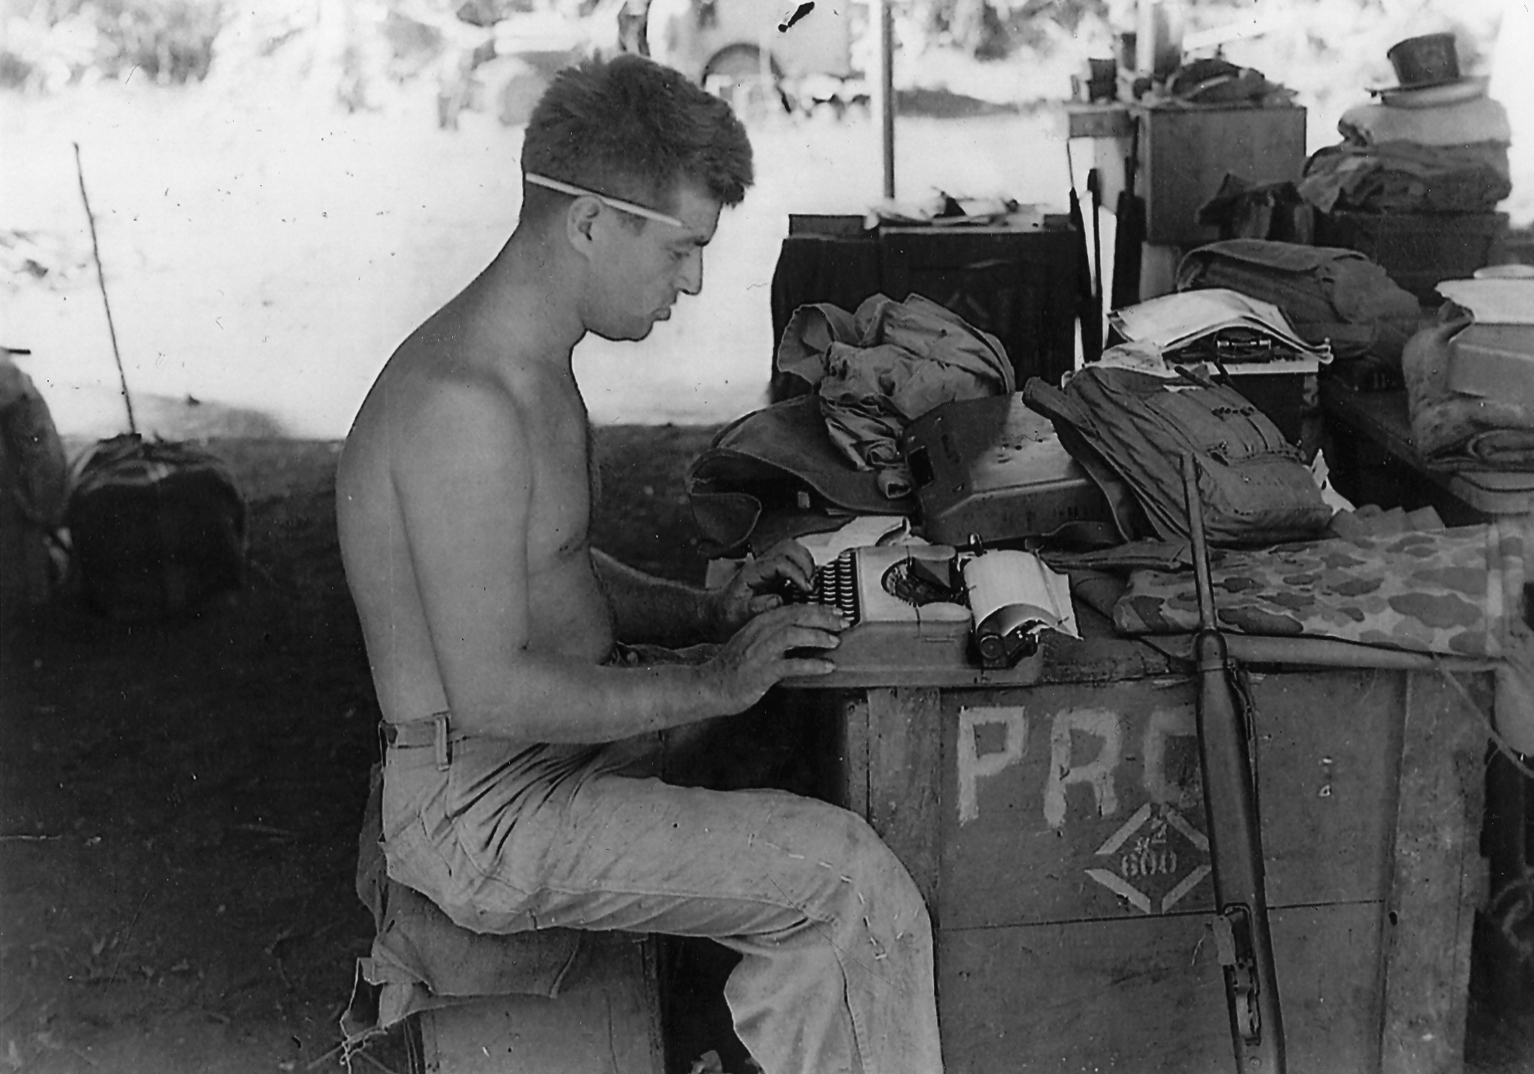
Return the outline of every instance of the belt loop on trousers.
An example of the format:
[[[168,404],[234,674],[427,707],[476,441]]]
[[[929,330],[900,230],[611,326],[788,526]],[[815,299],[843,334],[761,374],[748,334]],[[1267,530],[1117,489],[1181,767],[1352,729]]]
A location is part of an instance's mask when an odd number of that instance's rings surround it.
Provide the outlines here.
[[[449,714],[445,712],[434,714],[435,734],[435,754],[438,771],[449,771],[451,761],[451,751],[449,733]]]

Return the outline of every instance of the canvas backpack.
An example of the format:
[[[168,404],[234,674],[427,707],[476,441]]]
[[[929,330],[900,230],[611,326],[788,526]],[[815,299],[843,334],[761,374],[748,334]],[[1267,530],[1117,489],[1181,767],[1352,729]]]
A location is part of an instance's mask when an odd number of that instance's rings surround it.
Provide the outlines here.
[[[1265,415],[1234,389],[1186,369],[1171,379],[1133,369],[1088,365],[1058,389],[1034,377],[1024,387],[1025,403],[1052,419],[1064,445],[1104,488],[1125,539],[1148,537],[1181,542],[1191,538],[1181,465],[1184,454],[1196,457],[1205,532],[1211,545],[1257,545],[1312,538],[1324,529],[1332,516],[1299,452]],[[1123,508],[1126,497],[1114,485],[1127,486],[1140,517]]]
[[[66,516],[70,539],[88,600],[113,618],[146,618],[185,612],[212,595],[243,586],[246,564],[246,503],[233,478],[218,458],[183,443],[144,440],[133,433],[98,442],[77,464]]]

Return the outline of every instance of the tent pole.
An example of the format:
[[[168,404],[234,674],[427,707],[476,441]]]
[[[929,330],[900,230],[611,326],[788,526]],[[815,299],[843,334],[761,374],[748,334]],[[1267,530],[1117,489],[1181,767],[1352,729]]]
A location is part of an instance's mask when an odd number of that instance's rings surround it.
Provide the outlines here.
[[[882,134],[883,192],[886,199],[893,200],[895,196],[894,133],[895,98],[893,80],[893,0],[876,0],[876,11],[879,27],[878,79],[879,89],[879,105]]]

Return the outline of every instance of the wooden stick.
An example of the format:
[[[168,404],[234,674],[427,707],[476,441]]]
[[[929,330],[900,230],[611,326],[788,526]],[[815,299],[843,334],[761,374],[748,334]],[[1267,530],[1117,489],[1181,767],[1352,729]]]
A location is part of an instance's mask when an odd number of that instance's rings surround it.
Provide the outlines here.
[[[137,428],[109,302],[100,255],[96,224],[89,202],[84,178],[79,146],[76,141],[73,145],[79,187],[89,226],[94,258],[98,272],[98,284],[102,295],[113,352],[119,374],[121,390],[126,409],[130,434],[137,435]]]

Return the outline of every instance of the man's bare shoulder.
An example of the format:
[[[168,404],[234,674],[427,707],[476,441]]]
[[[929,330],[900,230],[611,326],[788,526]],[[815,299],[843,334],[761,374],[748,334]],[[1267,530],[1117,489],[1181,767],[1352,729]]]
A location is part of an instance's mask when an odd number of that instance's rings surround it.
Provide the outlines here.
[[[515,389],[514,378],[491,363],[473,361],[473,356],[450,350],[429,339],[411,337],[395,352],[378,376],[357,417],[347,443],[348,451],[357,450],[372,454],[383,453],[398,462],[436,454],[458,444],[482,452],[497,443],[514,447],[526,434],[525,404]]]

